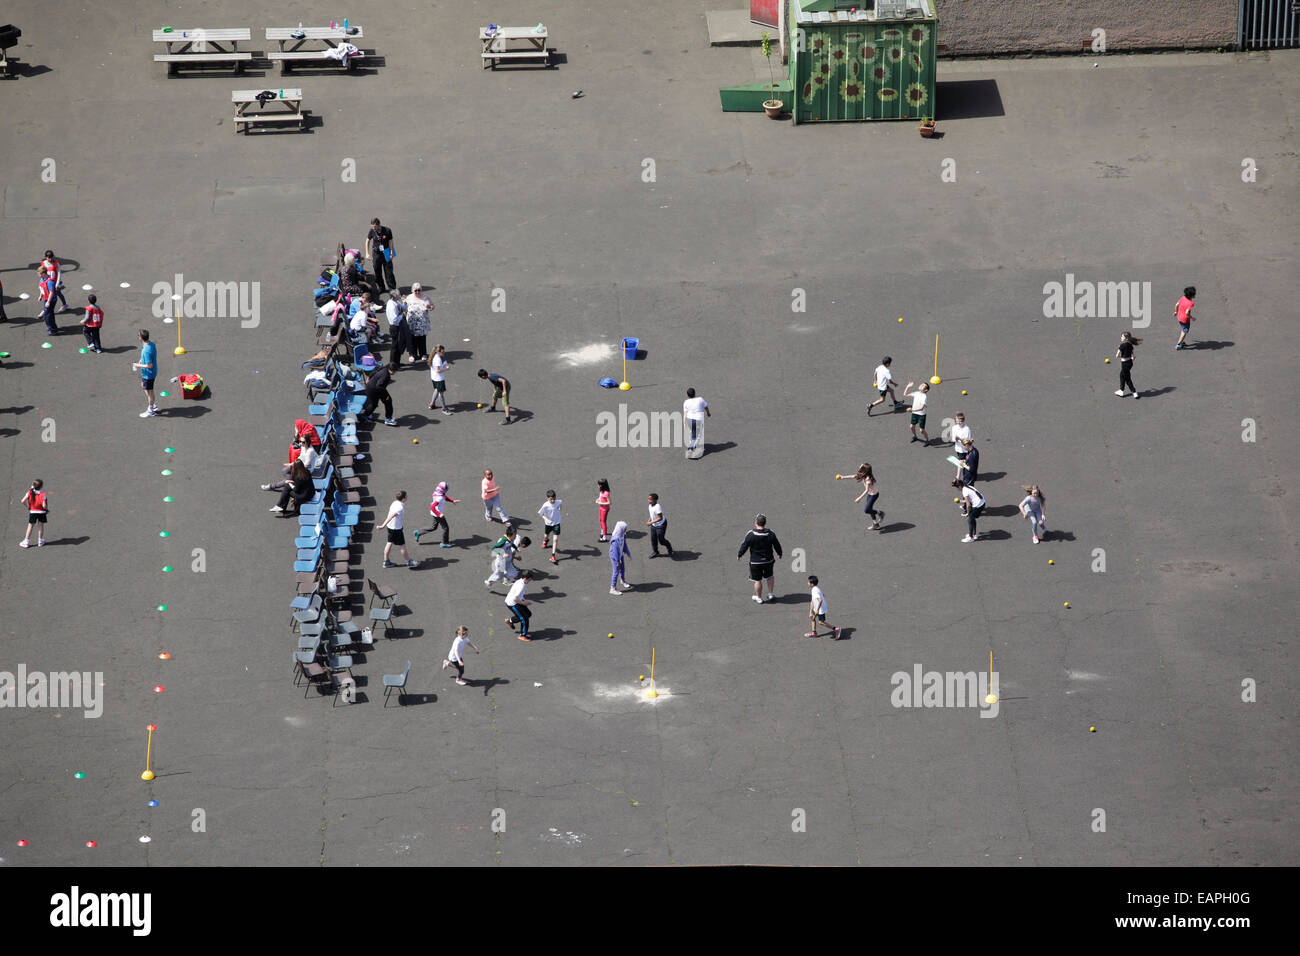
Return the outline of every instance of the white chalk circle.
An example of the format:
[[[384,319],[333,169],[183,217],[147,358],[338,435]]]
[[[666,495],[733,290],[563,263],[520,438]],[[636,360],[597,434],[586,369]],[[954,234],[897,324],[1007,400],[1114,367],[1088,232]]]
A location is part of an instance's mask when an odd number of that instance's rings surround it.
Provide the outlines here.
[[[175,321],[175,319],[169,316],[163,319],[164,324],[173,324]]]
[[[151,843],[151,837],[147,835],[143,835],[139,838],[139,842],[144,843]]]
[[[18,296],[20,300],[26,300],[30,298],[29,293],[22,293]]]
[[[83,284],[82,289],[84,291],[92,291],[94,287],[89,284]]]
[[[119,287],[124,289],[130,287],[130,283],[128,282],[122,282]]]

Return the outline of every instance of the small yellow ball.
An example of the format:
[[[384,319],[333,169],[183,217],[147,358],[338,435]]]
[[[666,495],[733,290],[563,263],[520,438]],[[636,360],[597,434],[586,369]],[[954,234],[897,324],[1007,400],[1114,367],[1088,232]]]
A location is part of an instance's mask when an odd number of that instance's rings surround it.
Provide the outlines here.
[[[953,499],[954,503],[958,503],[960,500],[960,498],[955,498]]]
[[[1110,358],[1106,358],[1105,361],[1106,364],[1110,364]]]
[[[477,402],[476,407],[481,409],[483,407],[482,403],[478,403]]]
[[[613,633],[609,633],[608,636],[608,638],[613,638],[614,636],[614,634]]]
[[[897,321],[900,323],[904,322],[903,321],[903,318],[901,317],[899,317]]]
[[[967,395],[967,391],[966,390],[962,390],[961,394],[963,395]]]
[[[1069,602],[1064,602],[1063,607],[1068,609],[1070,606]]]
[[[415,444],[419,444],[419,439],[417,438],[412,438],[412,443]]]
[[[843,476],[839,474],[836,474],[835,477],[836,480],[842,480]]]
[[[1090,732],[1095,734],[1096,730],[1095,726],[1090,726],[1089,731]]]
[[[1050,565],[1054,565],[1054,561],[1053,559],[1049,559],[1048,564]]]
[[[640,675],[638,679],[641,681],[644,681],[645,679],[645,675]]]

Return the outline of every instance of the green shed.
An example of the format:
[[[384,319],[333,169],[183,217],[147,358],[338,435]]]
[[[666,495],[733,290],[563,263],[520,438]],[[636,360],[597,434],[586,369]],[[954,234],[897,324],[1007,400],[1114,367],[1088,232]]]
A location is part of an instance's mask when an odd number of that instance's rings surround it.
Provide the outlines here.
[[[790,31],[789,73],[794,102],[789,105],[795,123],[876,120],[916,119],[935,116],[937,19],[932,0],[875,0],[872,10],[855,9],[858,4],[841,0],[790,0],[788,27]]]

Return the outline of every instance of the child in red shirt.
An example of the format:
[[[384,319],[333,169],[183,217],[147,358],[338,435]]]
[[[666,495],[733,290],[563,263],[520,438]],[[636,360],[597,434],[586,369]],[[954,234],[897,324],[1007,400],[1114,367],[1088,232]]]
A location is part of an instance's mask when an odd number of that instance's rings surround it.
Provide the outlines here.
[[[1191,323],[1194,319],[1192,312],[1196,291],[1195,287],[1185,287],[1183,297],[1178,300],[1174,315],[1180,326],[1180,334],[1176,346],[1176,350],[1181,350],[1187,348],[1185,340],[1190,331]]]
[[[88,305],[85,310],[85,318],[79,323],[83,328],[83,334],[87,345],[94,353],[103,353],[100,341],[100,330],[103,324],[104,312],[97,305],[97,296],[92,293],[87,296]]]

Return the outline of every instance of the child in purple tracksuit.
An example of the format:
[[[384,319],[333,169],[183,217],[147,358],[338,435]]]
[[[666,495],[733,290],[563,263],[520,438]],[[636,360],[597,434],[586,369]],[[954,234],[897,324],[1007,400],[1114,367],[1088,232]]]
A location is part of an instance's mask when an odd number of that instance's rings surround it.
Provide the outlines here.
[[[610,588],[610,594],[618,596],[622,593],[616,587],[621,580],[624,590],[632,587],[625,581],[625,558],[631,555],[626,543],[627,522],[620,521],[616,524],[610,541],[609,554],[612,570]]]

